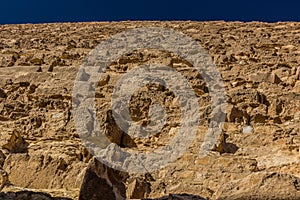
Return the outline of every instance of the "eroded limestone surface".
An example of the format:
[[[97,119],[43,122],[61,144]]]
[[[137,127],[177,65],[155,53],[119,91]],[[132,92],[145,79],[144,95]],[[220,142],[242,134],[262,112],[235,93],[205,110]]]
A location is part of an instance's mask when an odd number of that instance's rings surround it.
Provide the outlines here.
[[[300,132],[300,23],[220,22],[103,22],[50,24],[0,25],[0,177],[1,199],[111,199],[115,198],[142,199],[300,199],[300,162],[299,158]],[[114,170],[100,163],[87,151],[76,131],[72,111],[72,93],[74,82],[80,66],[90,51],[103,41],[118,33],[139,27],[161,27],[170,28],[183,33],[197,41],[211,56],[224,81],[227,100],[226,121],[222,126],[222,132],[208,155],[200,158],[199,151],[208,128],[211,115],[209,90],[201,74],[193,68],[192,64],[172,53],[153,49],[134,51],[122,56],[113,62],[100,80],[96,89],[95,102],[98,120],[109,140],[124,149],[147,152],[165,145],[175,136],[180,125],[180,107],[173,92],[157,84],[150,84],[137,90],[133,95],[129,106],[132,119],[144,125],[149,124],[149,108],[154,103],[161,103],[166,110],[167,122],[160,133],[144,139],[133,138],[118,127],[112,115],[111,98],[115,85],[122,76],[136,67],[153,63],[159,63],[173,68],[186,78],[197,96],[201,118],[196,138],[182,157],[164,168],[144,174],[133,174]],[[93,142],[100,142],[95,137]]]

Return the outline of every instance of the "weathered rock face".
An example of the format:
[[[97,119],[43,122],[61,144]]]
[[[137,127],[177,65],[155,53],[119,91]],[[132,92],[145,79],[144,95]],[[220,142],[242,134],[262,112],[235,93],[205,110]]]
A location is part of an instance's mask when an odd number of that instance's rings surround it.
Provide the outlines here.
[[[29,25],[0,25],[0,177],[1,199],[68,199],[178,199],[300,199],[299,179],[300,175],[299,149],[300,143],[300,23],[287,23],[193,22],[162,22],[76,23]],[[163,105],[168,121],[159,133],[143,139],[132,137],[119,128],[112,114],[111,100],[114,87],[123,75],[139,66],[154,63],[158,63],[171,67],[184,76],[192,87],[198,100],[201,117],[196,138],[182,157],[162,169],[144,174],[134,174],[117,171],[97,161],[86,149],[76,132],[72,110],[72,90],[79,67],[90,51],[103,41],[117,33],[138,27],[152,27],[154,26],[170,28],[181,32],[195,39],[212,57],[224,81],[227,96],[226,121],[222,126],[222,132],[209,154],[203,157],[199,156],[200,148],[206,134],[211,116],[211,100],[207,86],[201,75],[194,69],[192,64],[173,53],[152,49],[135,51],[122,56],[113,62],[100,80],[96,89],[95,102],[98,120],[109,140],[125,150],[147,152],[165,145],[177,134],[180,123],[180,106],[174,93],[158,84],[149,84],[134,92],[129,104],[129,111],[132,119],[141,124],[146,125],[150,123],[151,106],[156,103]],[[102,143],[95,138],[94,143]]]
[[[128,179],[128,174],[114,170],[108,167],[97,160],[96,159],[92,159],[88,166],[81,188],[79,199],[86,200],[109,199],[126,199],[126,189],[125,184],[127,177]]]
[[[48,194],[40,192],[22,191],[21,192],[17,192],[13,193],[14,192],[2,193],[0,194],[0,198],[3,200],[39,200],[71,200],[70,198],[52,197]]]
[[[229,184],[224,187],[219,189],[215,194],[214,198],[217,199],[299,199],[299,183],[300,179],[294,176],[286,174],[280,174],[275,172],[273,173],[257,173],[254,175],[250,175],[241,180],[233,181]],[[277,191],[272,194],[271,195],[270,191]]]

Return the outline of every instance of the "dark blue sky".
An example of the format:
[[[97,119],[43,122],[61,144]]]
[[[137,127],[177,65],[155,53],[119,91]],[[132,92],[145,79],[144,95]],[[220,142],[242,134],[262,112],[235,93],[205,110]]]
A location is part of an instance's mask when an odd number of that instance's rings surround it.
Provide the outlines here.
[[[32,23],[55,22],[97,21],[143,20],[196,20],[201,21],[206,20],[245,21],[265,21],[269,22],[280,21],[300,21],[300,1],[296,1],[287,0],[283,1],[245,0],[224,0],[220,1],[214,0],[208,0],[204,1],[198,0],[183,0],[179,1],[175,0],[171,1],[163,0],[124,0],[120,1],[112,0],[106,0],[104,1],[96,0],[11,0],[3,0],[0,4],[0,24],[17,23]]]

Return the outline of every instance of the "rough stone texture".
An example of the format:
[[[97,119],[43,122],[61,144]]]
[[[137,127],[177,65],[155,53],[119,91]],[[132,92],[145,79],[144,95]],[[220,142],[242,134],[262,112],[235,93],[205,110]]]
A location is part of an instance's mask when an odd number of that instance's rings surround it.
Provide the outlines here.
[[[0,193],[0,198],[3,200],[71,200],[70,198],[56,197],[52,197],[48,194],[40,192],[24,191],[20,191],[22,192],[17,192],[13,193],[13,192],[4,193]]]
[[[109,199],[126,199],[126,193],[125,182],[128,176],[128,174],[111,169],[94,158],[90,162],[84,178],[80,193],[79,199],[86,200]]]
[[[105,22],[26,25],[0,25],[0,131],[0,161],[1,166],[0,187],[4,187],[0,195],[1,199],[60,199],[64,197],[72,199],[109,199],[117,198],[166,199],[300,199],[299,181],[300,173],[299,151],[300,143],[300,23],[285,23],[197,22]],[[118,128],[111,114],[110,100],[114,86],[122,75],[137,66],[152,63],[159,63],[172,67],[186,77],[199,99],[199,108],[202,114],[198,133],[196,139],[182,157],[164,168],[147,174],[128,174],[111,169],[96,161],[85,148],[76,132],[71,110],[72,104],[72,89],[77,72],[87,54],[102,41],[117,33],[138,27],[151,27],[155,26],[171,28],[184,33],[194,39],[209,52],[221,74],[224,81],[227,95],[227,109],[226,121],[222,127],[223,132],[209,155],[202,157],[198,156],[201,144],[208,127],[210,116],[210,100],[207,87],[200,74],[192,68],[191,64],[170,52],[164,52],[152,49],[132,52],[114,61],[99,82],[96,92],[96,106],[98,119],[109,139],[123,148],[143,151],[147,151],[164,145],[177,133],[180,119],[178,103],[173,93],[159,85],[148,85],[135,92],[130,103],[130,113],[133,119],[142,124],[149,124],[148,109],[153,102],[163,103],[169,120],[161,133],[146,139],[132,138]],[[251,126],[251,131],[244,131],[247,126]]]
[[[299,184],[300,179],[294,176],[286,174],[280,174],[275,172],[273,173],[258,173],[254,175],[250,175],[240,180],[234,181],[229,184],[227,184],[224,188],[220,188],[215,194],[214,198],[219,199],[279,199],[299,199]],[[270,191],[275,191],[272,195]]]

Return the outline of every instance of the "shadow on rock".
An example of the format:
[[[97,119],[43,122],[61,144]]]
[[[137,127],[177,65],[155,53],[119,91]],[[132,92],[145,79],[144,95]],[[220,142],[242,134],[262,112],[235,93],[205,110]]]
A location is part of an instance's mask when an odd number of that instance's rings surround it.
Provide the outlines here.
[[[79,200],[105,200],[126,199],[126,188],[124,183],[128,177],[128,173],[118,171],[108,167],[100,162],[94,157],[90,162],[87,168],[81,189],[80,191]]]
[[[145,200],[207,200],[207,199],[196,195],[188,194],[170,194],[169,196],[165,196],[160,198],[151,199],[147,198],[148,199],[142,199]]]
[[[69,198],[57,197],[51,197],[51,195],[44,193],[39,192],[25,191],[19,191],[21,192],[16,192],[0,193],[0,199],[3,200],[73,200]]]

